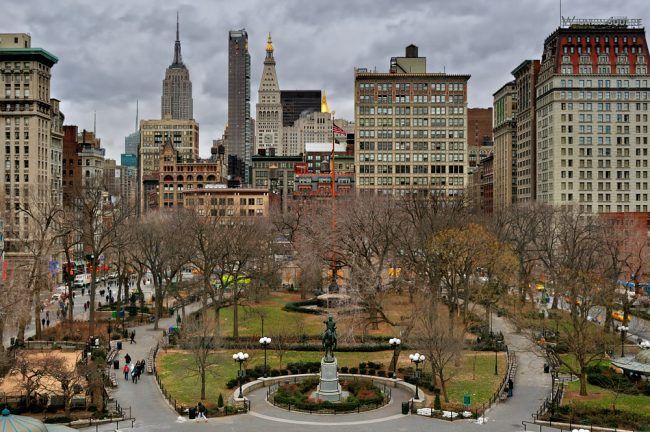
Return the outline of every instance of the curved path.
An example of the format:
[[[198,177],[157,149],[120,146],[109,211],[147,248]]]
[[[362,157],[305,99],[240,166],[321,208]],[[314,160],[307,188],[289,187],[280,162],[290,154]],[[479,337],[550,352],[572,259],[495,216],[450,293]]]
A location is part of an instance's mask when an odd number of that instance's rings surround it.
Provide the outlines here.
[[[532,344],[524,337],[515,333],[513,328],[504,319],[494,316],[493,329],[503,332],[507,343],[517,354],[518,366],[513,397],[489,410],[486,415],[487,421],[480,425],[468,420],[448,421],[430,419],[422,416],[401,414],[401,402],[409,396],[399,389],[393,389],[393,399],[391,403],[379,409],[359,414],[322,415],[291,412],[274,407],[265,400],[266,390],[262,388],[251,393],[252,411],[248,414],[216,418],[200,423],[181,418],[167,403],[160,392],[153,376],[147,375],[137,384],[121,380],[114,396],[123,407],[132,407],[132,413],[136,420],[134,429],[127,428],[122,430],[135,432],[172,431],[270,431],[302,432],[306,429],[317,432],[367,431],[372,432],[392,431],[419,432],[441,431],[457,432],[475,430],[506,432],[522,430],[521,420],[531,420],[530,413],[535,412],[550,390],[550,375],[543,373],[543,360],[534,354]],[[120,364],[123,365],[123,356],[127,351],[135,360],[144,358],[163,331],[150,331],[150,325],[136,328],[136,345],[126,345],[120,355]],[[99,426],[98,431],[115,431],[115,424]],[[175,322],[173,318],[161,321],[161,329]],[[81,430],[95,431],[95,426]],[[192,305],[186,310],[193,310],[198,306]]]

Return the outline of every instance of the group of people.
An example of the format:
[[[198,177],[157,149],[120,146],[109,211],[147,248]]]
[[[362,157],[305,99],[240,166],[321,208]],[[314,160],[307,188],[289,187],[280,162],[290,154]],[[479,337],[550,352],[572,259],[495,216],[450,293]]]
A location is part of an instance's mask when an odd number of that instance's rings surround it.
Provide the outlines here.
[[[129,380],[129,375],[131,378],[133,383],[137,384],[138,381],[145,367],[145,361],[143,360],[138,361],[134,364],[130,361],[132,360],[128,352],[125,356],[125,364],[123,368],[123,371],[126,382]]]

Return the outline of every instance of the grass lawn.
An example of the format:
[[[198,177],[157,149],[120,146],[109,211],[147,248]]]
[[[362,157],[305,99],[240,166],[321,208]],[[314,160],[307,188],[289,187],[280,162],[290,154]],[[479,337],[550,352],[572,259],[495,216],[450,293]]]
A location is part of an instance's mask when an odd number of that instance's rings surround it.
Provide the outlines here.
[[[286,303],[300,301],[299,293],[272,292],[268,297],[256,303],[252,301],[247,301],[239,307],[239,336],[261,336],[262,330],[262,316],[264,316],[264,331],[266,335],[272,337],[277,330],[288,326],[298,333],[309,335],[320,335],[324,330],[323,322],[327,315],[315,315],[296,312],[289,312],[282,309]],[[373,335],[384,335],[388,337],[394,336],[397,331],[387,324],[380,324],[378,329],[369,329],[368,325],[354,320],[360,318],[343,315],[335,318],[337,322],[339,338],[342,343],[347,335],[359,335],[363,333]],[[387,315],[392,319],[398,320],[400,316],[407,309],[408,295],[394,296],[387,300]],[[233,307],[228,307],[220,310],[220,322],[223,336],[232,336],[233,330]]]
[[[615,402],[616,410],[627,411],[634,413],[646,413],[650,412],[650,397],[642,395],[635,395],[617,394],[611,390],[587,384],[587,396],[579,396],[580,385],[578,381],[568,383],[561,405],[580,405],[591,408],[605,408],[612,409]]]
[[[472,403],[479,404],[486,401],[496,389],[505,371],[505,353],[499,353],[499,376],[494,376],[494,353],[468,352],[458,368],[454,369],[454,378],[448,384],[450,402],[462,403],[463,395],[467,393],[472,394]],[[192,373],[194,366],[192,355],[182,351],[171,350],[166,353],[160,352],[157,359],[157,368],[164,386],[181,405],[196,404],[200,395],[200,385],[198,376]],[[206,390],[206,400],[214,404],[221,392],[226,400],[234,391],[226,388],[227,381],[236,377],[238,366],[232,359],[233,351],[220,351],[215,354],[216,363],[207,377]],[[367,353],[347,352],[336,353],[339,366],[357,367],[359,362],[370,361],[383,364],[387,370],[392,356],[392,351],[368,352]],[[322,352],[308,352],[288,351],[283,357],[281,366],[286,367],[287,363],[301,361],[320,361]],[[263,350],[248,350],[250,358],[246,367],[251,368],[264,362]],[[280,367],[279,358],[274,350],[268,350],[268,369]],[[407,353],[401,353],[398,367],[410,367]],[[474,355],[476,353],[476,374],[473,380]]]

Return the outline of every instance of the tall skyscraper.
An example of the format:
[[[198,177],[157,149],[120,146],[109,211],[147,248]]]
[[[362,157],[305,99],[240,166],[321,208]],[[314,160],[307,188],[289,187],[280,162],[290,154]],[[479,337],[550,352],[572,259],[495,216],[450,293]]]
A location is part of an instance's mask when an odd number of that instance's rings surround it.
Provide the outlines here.
[[[494,194],[493,199],[494,208],[499,209],[507,208],[514,203],[517,191],[516,174],[516,156],[517,146],[516,139],[517,131],[515,119],[516,115],[516,83],[512,81],[505,84],[493,94],[494,116],[494,132],[493,187]]]
[[[427,190],[440,195],[461,195],[465,187],[468,169],[467,122],[467,82],[471,76],[440,73],[426,73],[426,57],[418,57],[418,47],[411,45],[406,48],[406,57],[391,58],[390,73],[381,73],[359,68],[355,69],[355,156],[358,168],[355,181],[357,189],[372,190],[382,193],[403,193],[414,189]]]
[[[136,102],[136,108],[135,131],[127,136],[125,138],[125,142],[124,153],[121,154],[121,165],[131,167],[137,167],[137,163],[138,149],[140,142],[140,138],[138,112],[138,102]]]
[[[4,125],[4,143],[0,148],[0,158],[3,162],[0,166],[0,206],[0,220],[5,210],[5,250],[9,260],[15,252],[19,257],[21,247],[31,236],[29,220],[13,209],[19,208],[35,208],[62,201],[62,181],[61,177],[63,137],[62,127],[63,115],[59,110],[59,101],[50,97],[51,69],[59,60],[45,49],[32,47],[30,34],[0,34],[0,81],[6,83],[0,101],[0,124]]]
[[[228,81],[228,128],[227,151],[229,156],[234,156],[231,160],[236,161],[235,156],[240,162],[229,165],[229,174],[243,180],[247,185],[250,181],[249,174],[252,152],[252,128],[250,116],[250,82],[251,74],[250,55],[248,49],[248,35],[246,30],[230,30],[229,35],[229,58]]]
[[[529,202],[536,199],[537,169],[537,147],[536,99],[536,88],[540,65],[540,60],[526,60],[513,70],[512,74],[515,78],[517,109],[515,121],[517,130],[516,142],[517,146],[516,158],[517,167],[516,178],[517,186],[516,203]]]
[[[608,20],[582,19],[564,20],[563,25],[545,40],[536,92],[537,134],[537,200],[555,205],[575,206],[587,212],[608,212],[649,211],[649,186],[648,147],[650,136],[648,125],[649,76],[648,71],[649,54],[644,30],[639,19],[613,18]]]
[[[162,84],[161,111],[161,116],[163,119],[167,117],[174,119],[193,119],[193,111],[192,84],[190,80],[189,71],[182,61],[178,14],[177,15],[176,37],[173,62],[166,70],[165,77]]]

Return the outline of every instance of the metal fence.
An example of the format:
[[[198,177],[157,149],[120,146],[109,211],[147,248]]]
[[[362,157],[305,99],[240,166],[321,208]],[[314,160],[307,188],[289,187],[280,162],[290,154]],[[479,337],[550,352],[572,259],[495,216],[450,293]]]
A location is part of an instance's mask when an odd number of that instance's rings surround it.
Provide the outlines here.
[[[376,409],[386,405],[391,401],[392,395],[392,389],[382,382],[383,387],[382,392],[384,396],[381,404],[364,404],[358,403],[355,407],[348,410],[324,409],[316,409],[306,408],[310,404],[287,404],[277,403],[273,396],[278,390],[281,385],[294,384],[303,380],[298,377],[292,377],[277,382],[267,387],[267,392],[266,399],[275,406],[291,411],[304,412],[311,414],[313,413],[326,414],[336,414],[359,413]],[[370,379],[371,383],[375,385],[374,380]]]
[[[189,408],[194,406],[192,405],[185,405],[179,402],[169,391],[163,384],[156,367],[156,359],[160,346],[160,342],[158,342],[150,354],[152,356],[151,363],[151,369],[155,377],[158,387],[165,398],[178,414],[184,415]],[[239,411],[231,412],[225,409],[217,412],[219,416],[239,414]],[[250,411],[251,407],[250,400],[245,400],[244,405],[244,412]]]

